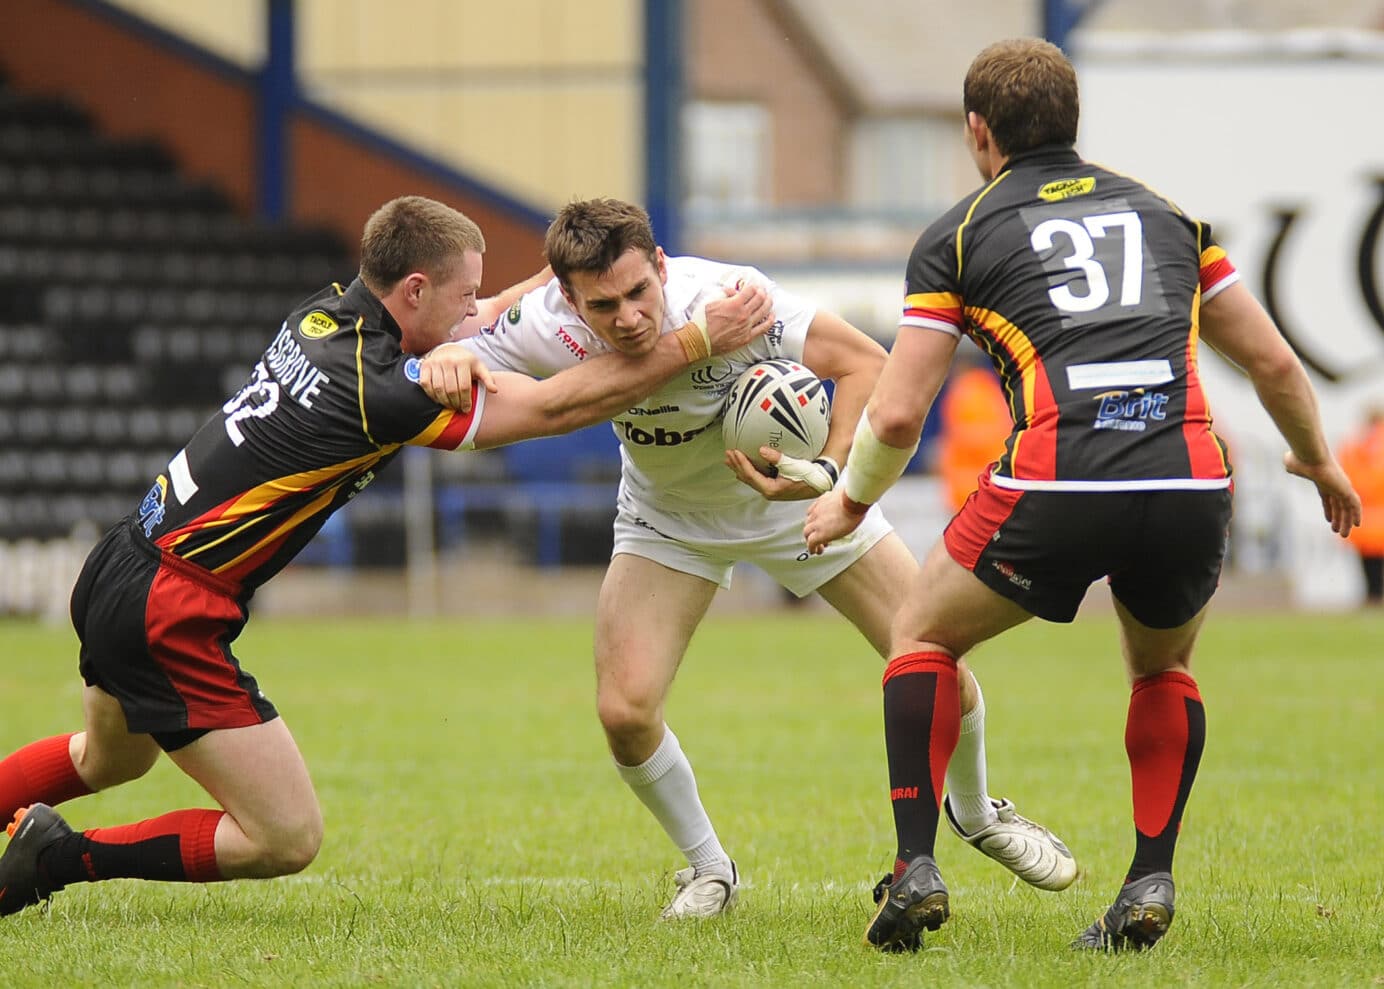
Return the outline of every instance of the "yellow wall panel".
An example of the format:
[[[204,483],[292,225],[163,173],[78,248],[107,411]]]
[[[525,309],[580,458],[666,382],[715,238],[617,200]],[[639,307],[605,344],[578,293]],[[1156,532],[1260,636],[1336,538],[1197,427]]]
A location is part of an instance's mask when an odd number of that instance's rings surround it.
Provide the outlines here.
[[[545,185],[557,192],[562,202],[573,197],[612,196],[639,201],[643,198],[643,147],[640,91],[634,86],[587,85],[566,87],[550,96],[552,112],[549,134],[555,148],[567,149],[562,155],[548,155],[549,165]]]
[[[551,0],[554,31],[549,34],[548,57],[552,62],[570,66],[616,66],[638,71],[642,65],[643,25],[641,4],[636,0],[584,0],[578,3],[565,3],[560,0]]]
[[[115,5],[153,22],[246,68],[256,69],[265,57],[264,26],[266,17],[264,0],[125,0],[113,0]]]
[[[303,93],[396,140],[543,209],[554,209],[574,196],[611,195],[638,200],[642,195],[642,0],[296,0],[298,69]],[[264,0],[120,0],[122,5],[216,50],[255,51],[255,62],[263,57]],[[206,37],[234,38],[211,45]]]

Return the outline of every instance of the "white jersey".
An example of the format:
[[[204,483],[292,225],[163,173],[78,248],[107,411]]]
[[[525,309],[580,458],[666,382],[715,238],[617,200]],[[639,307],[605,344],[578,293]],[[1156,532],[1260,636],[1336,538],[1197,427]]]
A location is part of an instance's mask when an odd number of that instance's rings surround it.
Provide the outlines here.
[[[721,423],[726,395],[741,372],[754,363],[779,356],[802,362],[805,341],[816,307],[777,287],[758,271],[693,257],[668,257],[663,334],[686,326],[696,304],[724,296],[722,282],[733,283],[736,271],[759,280],[770,289],[776,323],[767,333],[741,349],[691,365],[637,405],[616,416],[611,424],[621,444],[622,494],[663,512],[697,511],[764,501],[759,494],[736,479],[725,463]],[[493,370],[507,370],[543,378],[610,350],[566,302],[555,279],[525,295],[480,334],[462,341]]]

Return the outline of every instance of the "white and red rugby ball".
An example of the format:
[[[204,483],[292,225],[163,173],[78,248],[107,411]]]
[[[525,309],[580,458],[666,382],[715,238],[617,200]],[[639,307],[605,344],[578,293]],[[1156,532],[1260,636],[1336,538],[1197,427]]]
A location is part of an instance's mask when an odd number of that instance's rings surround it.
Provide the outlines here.
[[[756,363],[742,373],[728,393],[723,420],[723,437],[726,448],[740,450],[762,471],[768,466],[760,454],[760,447],[769,447],[789,456],[807,460],[815,459],[824,447],[830,424],[830,398],[822,381],[808,368],[791,360],[779,358]]]

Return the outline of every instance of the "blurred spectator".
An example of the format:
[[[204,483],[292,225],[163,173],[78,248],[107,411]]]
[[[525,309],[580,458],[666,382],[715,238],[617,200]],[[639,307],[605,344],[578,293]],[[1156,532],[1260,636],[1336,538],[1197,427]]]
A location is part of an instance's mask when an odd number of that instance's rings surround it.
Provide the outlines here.
[[[979,475],[1001,456],[1013,422],[997,376],[978,350],[965,349],[958,351],[958,365],[942,396],[939,410],[940,430],[937,442],[937,467],[949,508],[954,512],[960,509],[969,495],[977,488]]]
[[[1373,606],[1384,606],[1384,404],[1378,404],[1368,410],[1365,422],[1360,431],[1348,438],[1340,450],[1340,462],[1361,497],[1363,510],[1362,523],[1352,531],[1349,538],[1360,557],[1366,582],[1366,604]]]

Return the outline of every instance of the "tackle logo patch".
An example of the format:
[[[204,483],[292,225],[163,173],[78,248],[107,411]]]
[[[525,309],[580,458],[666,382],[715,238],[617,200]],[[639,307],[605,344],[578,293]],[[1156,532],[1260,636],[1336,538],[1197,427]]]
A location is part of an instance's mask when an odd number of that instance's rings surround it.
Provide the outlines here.
[[[1091,193],[1095,187],[1095,179],[1092,175],[1087,177],[1057,180],[1046,184],[1039,189],[1038,196],[1045,201],[1052,202],[1064,200]]]
[[[300,322],[298,329],[301,335],[310,339],[321,339],[339,330],[339,324],[324,312],[318,311],[311,311]]]

